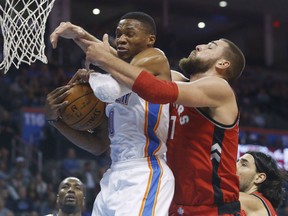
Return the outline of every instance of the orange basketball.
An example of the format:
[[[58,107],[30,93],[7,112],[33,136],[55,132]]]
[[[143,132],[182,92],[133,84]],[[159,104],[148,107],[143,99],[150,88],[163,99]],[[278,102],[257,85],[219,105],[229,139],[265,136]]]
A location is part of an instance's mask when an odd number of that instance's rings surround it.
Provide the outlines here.
[[[83,84],[78,84],[74,86],[69,90],[70,94],[64,99],[69,102],[65,109],[61,113],[62,120],[69,126],[74,129],[82,131],[93,130],[103,122],[105,114],[105,103],[101,101],[94,95],[93,91],[88,83]]]

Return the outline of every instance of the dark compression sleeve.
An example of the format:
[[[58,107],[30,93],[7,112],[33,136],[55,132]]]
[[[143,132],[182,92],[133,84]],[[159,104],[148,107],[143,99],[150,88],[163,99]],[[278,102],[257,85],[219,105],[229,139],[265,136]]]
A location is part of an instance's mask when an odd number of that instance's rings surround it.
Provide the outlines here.
[[[176,101],[178,96],[178,88],[175,82],[161,80],[157,78],[148,72],[147,72],[143,70],[136,79],[132,87],[132,90],[136,93],[142,98],[152,103],[159,104],[161,104],[172,103]]]

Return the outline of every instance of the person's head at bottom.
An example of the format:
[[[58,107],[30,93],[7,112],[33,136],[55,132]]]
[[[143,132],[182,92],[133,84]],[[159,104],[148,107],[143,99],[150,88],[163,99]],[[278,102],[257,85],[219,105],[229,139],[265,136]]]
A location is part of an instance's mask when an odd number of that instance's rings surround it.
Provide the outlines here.
[[[85,205],[85,187],[84,185],[78,178],[74,177],[66,177],[60,184],[58,188],[57,201],[57,203],[59,210],[58,216],[64,216],[68,215],[81,216],[83,210]]]
[[[247,151],[244,155],[240,157],[237,163],[237,173],[239,177],[240,183],[240,191],[247,194],[251,194],[254,192],[258,192],[268,199],[272,205],[276,209],[280,205],[284,198],[285,191],[284,186],[288,179],[288,176],[285,170],[281,169],[277,164],[276,160],[269,155],[261,152],[253,151]]]

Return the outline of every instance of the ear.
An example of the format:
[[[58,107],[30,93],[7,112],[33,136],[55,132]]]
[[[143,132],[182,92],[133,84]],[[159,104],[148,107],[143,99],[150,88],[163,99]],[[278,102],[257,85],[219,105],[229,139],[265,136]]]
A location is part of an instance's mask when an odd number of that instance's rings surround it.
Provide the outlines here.
[[[259,184],[263,183],[266,179],[266,177],[267,177],[265,173],[256,173],[255,183],[258,184]]]
[[[220,70],[225,70],[230,66],[230,62],[224,59],[219,59],[221,60],[218,60],[216,64],[216,68]]]
[[[148,48],[149,47],[153,47],[155,43],[156,39],[156,36],[154,35],[149,35],[147,39],[148,40],[147,43]]]

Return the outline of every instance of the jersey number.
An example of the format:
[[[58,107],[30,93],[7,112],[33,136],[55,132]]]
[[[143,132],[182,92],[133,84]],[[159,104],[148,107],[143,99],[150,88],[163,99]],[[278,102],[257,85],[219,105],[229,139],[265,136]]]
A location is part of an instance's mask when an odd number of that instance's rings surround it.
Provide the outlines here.
[[[171,116],[170,119],[171,121],[170,128],[171,126],[170,139],[174,139],[175,130],[176,124],[176,116]],[[179,119],[179,121],[180,125],[184,125],[184,124],[189,122],[189,117],[186,115],[182,116]]]
[[[171,129],[170,138],[171,140],[174,139],[175,127],[176,123],[175,125],[176,121],[176,116],[172,116],[170,117],[171,123]]]

